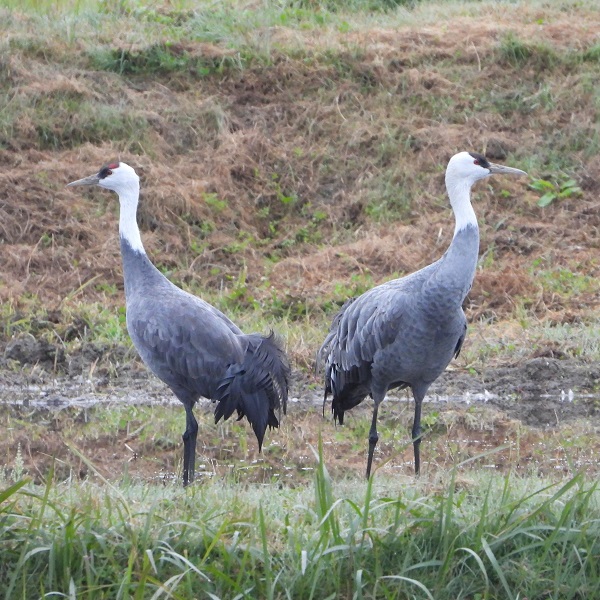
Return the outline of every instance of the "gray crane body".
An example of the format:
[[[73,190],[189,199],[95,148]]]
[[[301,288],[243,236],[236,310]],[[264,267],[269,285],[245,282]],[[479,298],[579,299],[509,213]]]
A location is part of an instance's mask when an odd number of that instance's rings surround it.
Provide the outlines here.
[[[410,386],[427,387],[443,372],[451,360],[458,352],[464,338],[467,324],[462,305],[474,279],[479,245],[479,237],[477,229],[469,227],[461,231],[444,257],[430,267],[416,273],[410,278],[409,291],[404,279],[394,280],[389,293],[397,296],[390,302],[394,307],[397,315],[396,319],[385,325],[395,330],[396,336],[388,348],[381,347],[375,355],[372,367],[374,379],[391,384],[400,381]],[[406,342],[417,338],[420,344],[414,345]],[[459,263],[463,268],[457,269]]]
[[[334,417],[342,424],[344,412],[361,402],[369,394],[379,396],[394,388],[410,387],[422,396],[458,353],[466,332],[466,319],[462,305],[474,279],[479,245],[478,228],[467,227],[458,233],[445,255],[435,263],[405,277],[387,282],[368,291],[343,309],[323,346],[331,349],[328,359],[327,378],[332,383]],[[357,389],[354,384],[360,372],[361,387]]]
[[[222,313],[201,299],[179,289],[162,274],[150,261],[146,255],[133,250],[126,240],[121,239],[121,248],[125,286],[127,328],[131,338],[144,363],[180,397],[191,403],[199,397],[212,398],[216,396],[216,384],[225,374],[223,365],[242,362],[248,344],[241,330]]]
[[[143,247],[136,219],[139,190],[139,178],[133,169],[124,163],[113,163],[100,170],[98,174],[74,182],[68,185],[99,185],[118,193],[120,204],[119,228],[125,287],[127,328],[133,343],[143,361],[153,373],[169,386],[186,410],[186,429],[183,435],[184,446],[183,485],[193,482],[198,425],[192,408],[201,396],[216,402],[215,421],[226,420],[236,411],[239,420],[245,416],[251,424],[261,449],[267,427],[279,427],[278,412],[286,410],[290,369],[286,356],[273,335],[245,334],[219,310],[203,300],[176,287],[150,261]]]
[[[477,221],[470,202],[470,188],[474,182],[495,173],[525,174],[520,170],[489,163],[481,154],[462,152],[451,159],[446,174],[446,184],[456,219],[455,231],[451,244],[441,259],[407,276],[384,283],[347,302],[334,318],[329,332],[318,354],[318,364],[324,364],[325,372],[324,404],[332,394],[332,412],[336,421],[343,425],[345,412],[358,405],[369,395],[374,399],[374,406],[369,442],[367,477],[370,476],[374,450],[378,440],[376,424],[378,408],[390,389],[410,387],[415,401],[415,414],[412,431],[416,474],[420,472],[421,405],[429,387],[459,353],[466,335],[467,323],[462,306],[474,279],[478,260],[479,236]]]

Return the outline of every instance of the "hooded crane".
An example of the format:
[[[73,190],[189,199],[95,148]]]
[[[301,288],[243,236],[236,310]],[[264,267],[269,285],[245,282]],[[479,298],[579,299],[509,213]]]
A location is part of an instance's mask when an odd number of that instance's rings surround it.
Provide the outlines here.
[[[123,162],[107,164],[97,174],[72,182],[68,186],[95,185],[117,192],[120,204],[119,234],[124,275],[127,328],[134,345],[145,363],[154,374],[167,384],[186,409],[186,428],[184,437],[183,486],[193,481],[195,472],[195,453],[198,425],[193,413],[194,404],[201,396],[216,401],[215,422],[228,419],[235,410],[239,419],[246,416],[256,435],[260,451],[267,426],[278,427],[279,422],[275,412],[286,411],[290,369],[286,356],[272,334],[267,337],[256,334],[246,335],[224,314],[203,300],[182,290],[169,281],[150,261],[143,247],[136,219],[139,191],[139,178],[134,169]]]
[[[527,174],[520,170],[491,163],[482,154],[461,152],[451,157],[446,171],[445,182],[455,220],[454,237],[445,254],[436,262],[407,276],[384,283],[345,303],[341,310],[334,318],[329,332],[318,354],[318,364],[325,367],[324,404],[331,393],[334,420],[343,425],[345,412],[360,404],[368,394],[374,399],[374,407],[370,431],[366,476],[370,476],[374,451],[378,441],[377,424],[378,408],[388,391],[395,388],[411,388],[415,402],[415,410],[412,434],[416,475],[420,472],[421,406],[428,388],[445,369],[453,357],[458,357],[468,327],[462,304],[472,285],[478,260],[479,240],[478,224],[470,199],[470,190],[474,183],[493,174]]]

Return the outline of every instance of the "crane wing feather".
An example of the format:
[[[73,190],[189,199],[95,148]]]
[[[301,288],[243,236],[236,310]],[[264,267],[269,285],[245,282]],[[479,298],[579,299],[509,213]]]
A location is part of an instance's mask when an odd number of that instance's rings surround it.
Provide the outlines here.
[[[384,283],[369,290],[360,296],[346,302],[334,319],[329,333],[320,351],[331,358],[339,360],[339,365],[345,369],[372,362],[376,352],[392,343],[400,334],[403,319],[409,303],[413,302],[418,292],[439,266],[439,260],[424,268],[407,276]]]
[[[462,333],[457,342],[454,352],[454,358],[458,358],[459,355],[464,341],[466,336],[467,328],[467,324],[466,319],[465,319]]]
[[[372,289],[372,293],[365,294],[349,305],[341,316],[338,329],[337,344],[334,344],[334,358],[338,358],[340,367],[346,369],[366,363],[371,363],[377,351],[383,349],[394,341],[400,333],[406,303],[409,299],[406,295],[395,293],[393,298],[389,297],[392,290],[381,287]]]
[[[159,305],[149,302],[133,307],[129,307],[127,319],[130,334],[143,359],[153,371],[163,379],[165,370],[170,371],[170,379],[179,380],[186,383],[185,387],[196,387],[198,392],[207,398],[214,395],[214,384],[208,384],[224,374],[229,364],[242,361],[247,344],[239,329],[221,313],[206,303],[184,302],[179,298],[177,303]],[[178,381],[166,381],[175,385]]]
[[[216,401],[215,420],[228,419],[236,410],[239,418],[246,417],[250,422],[261,447],[267,426],[276,427],[280,424],[275,412],[286,411],[290,370],[284,351],[273,334],[266,337],[256,334],[245,335],[224,314],[205,302],[179,291],[172,301],[163,297],[161,305],[146,298],[128,306],[127,318],[130,334],[143,360],[183,401],[194,402],[199,395]]]
[[[408,308],[425,282],[438,267],[439,261],[405,277],[387,282],[369,290],[357,298],[348,300],[334,318],[329,332],[317,356],[317,366],[325,364],[325,401],[329,393],[333,394],[332,409],[337,420],[342,424],[344,412],[360,403],[371,391],[371,369],[378,353],[396,341],[402,334],[402,329],[406,325]],[[403,382],[396,382],[400,387]]]

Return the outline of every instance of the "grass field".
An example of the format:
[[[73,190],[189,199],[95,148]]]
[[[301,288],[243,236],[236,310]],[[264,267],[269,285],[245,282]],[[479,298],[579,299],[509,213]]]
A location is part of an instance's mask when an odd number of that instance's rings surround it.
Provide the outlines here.
[[[600,244],[600,13],[591,1],[360,0],[196,1],[0,0],[0,240],[3,252],[0,271],[0,595],[8,599],[57,598],[267,598],[588,600],[600,596],[600,511],[598,438]],[[363,480],[369,407],[355,411],[343,428],[335,428],[307,398],[320,397],[321,381],[313,374],[314,356],[333,314],[348,297],[434,261],[446,249],[454,228],[442,180],[445,164],[454,151],[483,151],[493,160],[529,171],[529,179],[489,181],[474,188],[473,198],[481,229],[480,263],[465,309],[471,326],[463,351],[435,394],[465,394],[465,380],[493,393],[503,402],[426,410],[425,467],[419,480],[411,476],[410,402],[384,402],[374,479]],[[245,423],[212,424],[209,407],[200,408],[199,482],[183,491],[179,484],[183,414],[145,375],[126,334],[115,197],[99,190],[74,194],[64,184],[92,173],[115,156],[133,165],[143,178],[139,220],[148,255],[174,282],[212,302],[247,330],[276,330],[285,340],[295,373],[293,394],[300,398],[259,456]],[[81,391],[112,400],[89,407],[61,405]],[[556,408],[543,398],[550,392],[568,399]],[[148,395],[153,403],[127,404],[124,399]]]
[[[0,525],[2,529],[2,590],[7,598],[59,597],[76,598],[425,598],[433,599],[526,598],[591,598],[600,593],[600,574],[598,570],[600,499],[596,483],[579,476],[559,482],[540,478],[479,472],[463,479],[458,468],[428,480],[378,477],[368,483],[347,479],[332,481],[322,461],[318,463],[312,484],[292,486],[275,483],[246,485],[235,479],[214,480],[183,490],[171,484],[164,486],[137,485],[130,482],[112,484],[100,476],[90,476],[84,483],[71,480],[54,482],[50,472],[47,486],[34,486],[21,479],[0,494]]]

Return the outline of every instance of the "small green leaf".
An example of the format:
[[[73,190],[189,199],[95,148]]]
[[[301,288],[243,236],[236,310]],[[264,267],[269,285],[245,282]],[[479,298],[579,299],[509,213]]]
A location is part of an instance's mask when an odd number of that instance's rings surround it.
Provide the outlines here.
[[[532,181],[529,187],[537,191],[541,191],[554,190],[555,188],[554,184],[546,180],[540,179]]]
[[[538,200],[537,205],[541,207],[545,207],[549,205],[553,202],[557,195],[553,192],[549,192],[545,194]]]
[[[564,189],[558,194],[557,198],[567,198],[573,196],[579,195],[580,192],[581,191],[575,188],[566,188],[568,189]]]

